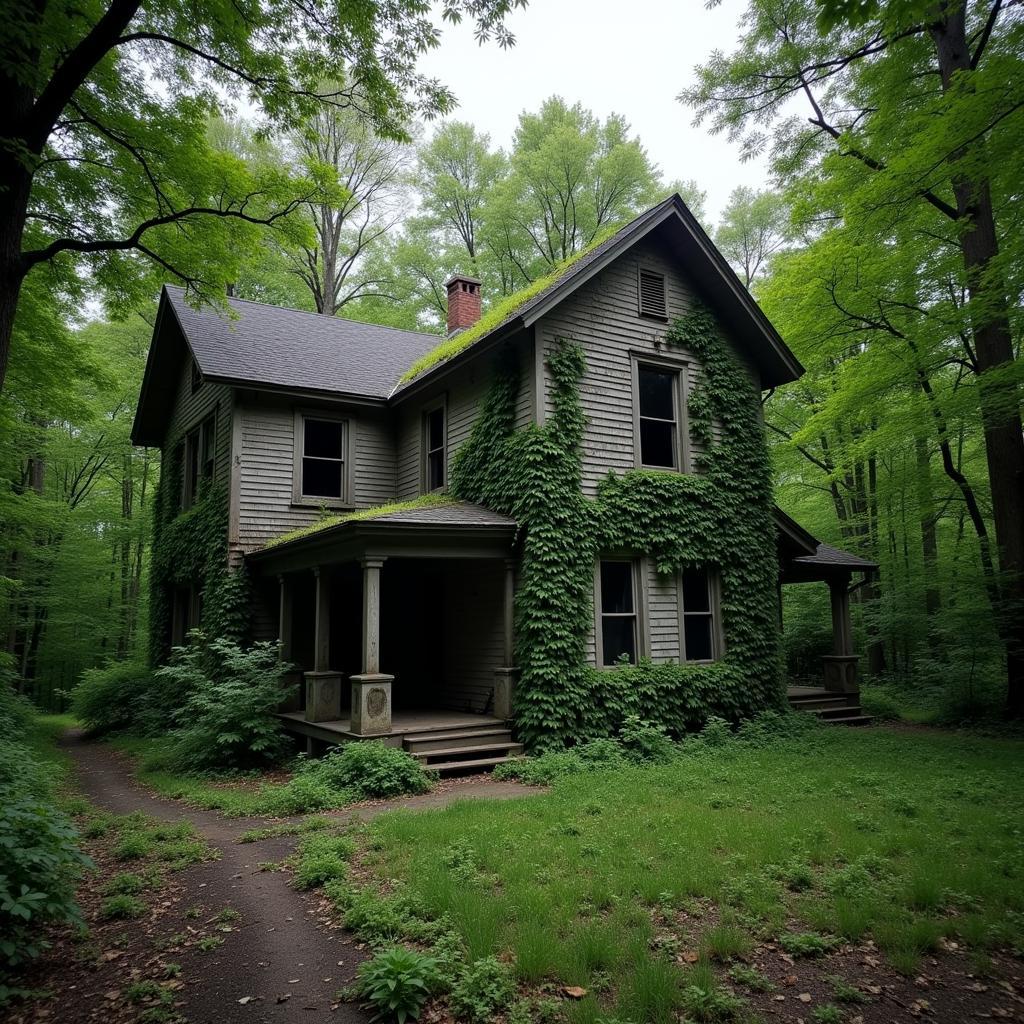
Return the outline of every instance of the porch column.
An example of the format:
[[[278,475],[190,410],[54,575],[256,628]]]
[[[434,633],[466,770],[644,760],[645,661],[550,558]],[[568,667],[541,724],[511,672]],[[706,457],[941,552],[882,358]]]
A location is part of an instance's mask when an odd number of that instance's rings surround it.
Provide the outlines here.
[[[279,662],[290,667],[281,674],[281,684],[285,694],[281,706],[282,712],[292,712],[301,710],[299,688],[302,681],[301,673],[297,672],[293,663],[293,594],[290,582],[284,574],[280,574],[278,578],[279,584]]]
[[[380,557],[367,557],[362,560],[363,576],[363,673],[351,677],[352,699],[350,732],[360,735],[384,734],[391,731],[391,691],[394,677],[380,672],[380,591],[381,569],[386,559]]]
[[[857,663],[859,659],[853,654],[852,628],[850,612],[849,573],[829,578],[828,583],[830,591],[833,635],[833,654],[824,658],[825,689],[840,692],[856,692],[858,688],[857,675]]]
[[[507,720],[512,718],[512,706],[514,685],[518,670],[514,665],[514,609],[516,560],[511,558],[505,560],[503,613],[504,633],[503,667],[496,669],[493,696],[493,712],[496,717]]]
[[[340,701],[342,673],[330,670],[330,593],[331,579],[329,570],[319,566],[313,569],[315,584],[315,616],[314,671],[305,673],[306,685],[305,719],[312,722],[333,721],[340,719]]]

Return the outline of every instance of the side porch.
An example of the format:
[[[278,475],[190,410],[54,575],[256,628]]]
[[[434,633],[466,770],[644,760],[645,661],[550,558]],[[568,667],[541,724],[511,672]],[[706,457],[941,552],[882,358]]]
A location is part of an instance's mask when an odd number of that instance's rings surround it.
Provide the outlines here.
[[[486,767],[520,755],[523,747],[513,741],[510,724],[514,670],[512,638],[516,528],[514,520],[464,502],[395,511],[372,518],[341,520],[247,556],[263,609],[277,620],[264,631],[280,638],[282,660],[298,667],[286,680],[295,685],[294,696],[281,710],[283,724],[313,751],[328,745],[372,739],[405,749],[431,767],[444,771]]]

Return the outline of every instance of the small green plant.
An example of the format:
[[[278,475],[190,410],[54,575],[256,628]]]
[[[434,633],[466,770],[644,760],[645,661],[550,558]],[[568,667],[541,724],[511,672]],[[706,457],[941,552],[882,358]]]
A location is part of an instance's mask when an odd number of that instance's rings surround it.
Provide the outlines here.
[[[842,1024],[843,1016],[841,1009],[833,1004],[824,1004],[815,1008],[811,1013],[811,1020],[816,1024]]]
[[[300,822],[294,823],[287,823],[275,826],[250,829],[245,832],[239,837],[238,842],[245,844],[257,842],[268,839],[297,835],[329,828],[332,823],[330,819],[325,817],[310,817]]]
[[[210,951],[222,945],[225,940],[219,936],[203,936],[195,943],[198,949],[205,952]]]
[[[373,1019],[395,1018],[401,1024],[410,1019],[416,1020],[439,979],[437,964],[433,958],[403,947],[397,946],[380,952],[359,966],[353,992],[370,1002],[377,1011]]]
[[[240,912],[233,908],[229,907],[225,907],[214,916],[212,922],[218,924],[227,924],[239,920],[242,916]]]
[[[129,984],[124,991],[124,996],[130,1003],[137,1004],[155,1000],[170,1001],[170,993],[155,982],[150,980],[141,980]]]
[[[140,875],[133,873],[118,873],[104,887],[102,891],[106,895],[136,895],[144,890],[146,883]]]
[[[757,970],[744,963],[735,963],[728,972],[731,980],[754,991],[767,992],[774,991],[776,987],[773,982]]]
[[[113,856],[118,860],[124,861],[141,859],[149,855],[154,844],[144,830],[130,830],[122,833],[112,851]]]
[[[181,964],[169,962],[164,965],[164,974],[166,978],[171,979],[179,977],[182,972]]]
[[[331,880],[344,880],[348,873],[348,863],[355,850],[355,844],[346,836],[315,834],[303,840],[299,850],[293,881],[295,888],[308,889],[322,886]]]
[[[321,759],[305,761],[298,770],[296,780],[313,780],[332,792],[348,794],[350,800],[384,798],[426,792],[430,787],[430,779],[418,761],[405,751],[376,742],[347,743],[328,751]]]
[[[800,958],[812,958],[821,956],[830,951],[834,945],[834,939],[814,933],[785,933],[779,936],[779,944],[785,952],[792,956]]]
[[[100,915],[103,919],[111,920],[118,919],[134,919],[143,916],[146,912],[147,908],[145,903],[137,897],[126,893],[120,893],[107,897],[101,906]]]
[[[740,927],[734,924],[722,923],[709,930],[702,938],[701,945],[702,953],[710,959],[721,961],[727,961],[735,957],[740,957],[746,954],[751,948],[751,940],[748,934]]]
[[[849,983],[841,977],[835,976],[827,979],[832,986],[834,998],[840,1003],[853,1004],[863,1003],[868,1001],[868,997],[857,987]]]
[[[453,1011],[457,1017],[472,1024],[490,1024],[496,1015],[509,1006],[516,992],[511,971],[507,965],[493,957],[486,957],[477,960],[465,968],[451,989],[450,1002]]]

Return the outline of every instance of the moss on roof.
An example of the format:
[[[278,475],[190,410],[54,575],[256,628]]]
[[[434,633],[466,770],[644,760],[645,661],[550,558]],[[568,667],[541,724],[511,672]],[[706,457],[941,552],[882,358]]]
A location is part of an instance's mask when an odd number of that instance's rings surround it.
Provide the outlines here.
[[[577,263],[619,231],[625,225],[616,224],[608,226],[597,234],[591,243],[555,266],[553,270],[503,299],[490,309],[471,327],[445,340],[417,359],[401,377],[398,384],[405,384],[437,365],[455,356],[509,320],[526,303],[552,286]]]
[[[390,514],[424,508],[450,505],[455,503],[452,498],[441,494],[428,494],[407,501],[395,502],[336,515],[325,515],[316,522],[273,538],[266,542],[263,549],[267,549],[312,535],[343,523],[376,519]]]

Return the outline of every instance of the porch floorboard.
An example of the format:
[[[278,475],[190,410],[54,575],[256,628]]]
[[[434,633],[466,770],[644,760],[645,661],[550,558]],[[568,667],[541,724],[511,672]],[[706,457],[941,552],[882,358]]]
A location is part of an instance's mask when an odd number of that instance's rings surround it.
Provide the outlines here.
[[[480,727],[507,726],[506,720],[483,714],[424,709],[396,712],[392,714],[392,729],[388,732],[369,736],[352,733],[350,719],[343,719],[314,722],[307,722],[302,711],[280,713],[285,729],[329,742],[342,742],[375,738],[396,738]]]

